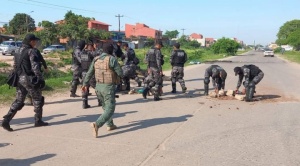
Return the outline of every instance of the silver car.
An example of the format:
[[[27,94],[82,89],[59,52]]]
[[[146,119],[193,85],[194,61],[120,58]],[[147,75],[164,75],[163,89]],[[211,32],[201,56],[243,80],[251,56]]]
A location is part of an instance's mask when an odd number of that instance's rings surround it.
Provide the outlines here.
[[[13,54],[17,48],[21,46],[22,44],[22,42],[21,41],[17,41],[9,40],[10,41],[5,41],[0,44],[0,53],[2,53],[2,55],[11,54]]]
[[[50,45],[50,46],[44,49],[43,48],[43,53],[46,54],[51,53],[49,52],[61,51],[65,51],[66,50],[64,46],[60,45]]]

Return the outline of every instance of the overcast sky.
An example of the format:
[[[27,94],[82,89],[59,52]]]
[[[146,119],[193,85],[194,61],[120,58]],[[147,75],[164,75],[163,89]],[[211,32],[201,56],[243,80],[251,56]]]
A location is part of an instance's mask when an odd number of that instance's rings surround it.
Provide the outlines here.
[[[0,22],[8,22],[17,13],[28,13],[37,23],[43,20],[48,20],[53,22],[64,18],[65,13],[69,10],[87,17],[93,17],[97,20],[111,25],[109,30],[118,30],[118,18],[114,16],[119,14],[125,16],[121,18],[121,29],[125,28],[125,23],[134,24],[138,22],[143,23],[155,29],[159,29],[165,32],[167,30],[178,30],[182,34],[184,28],[184,34],[199,33],[206,37],[218,38],[225,37],[231,38],[235,37],[243,41],[247,44],[253,44],[253,43],[266,45],[276,40],[276,35],[280,27],[286,22],[295,19],[300,19],[300,0],[180,0],[154,0],[150,1],[134,0],[115,0],[113,1],[103,0],[13,0],[0,0],[1,4],[0,17]],[[0,23],[0,27],[4,24]]]

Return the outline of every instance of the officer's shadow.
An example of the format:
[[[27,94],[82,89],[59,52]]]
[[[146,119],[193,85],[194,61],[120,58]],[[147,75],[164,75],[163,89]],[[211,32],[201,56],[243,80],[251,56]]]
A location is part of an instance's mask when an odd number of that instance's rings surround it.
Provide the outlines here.
[[[165,125],[173,123],[178,123],[183,122],[189,120],[187,119],[194,116],[189,114],[187,115],[185,115],[177,117],[169,117],[159,118],[149,119],[137,121],[133,121],[131,122],[127,125],[122,126],[118,126],[118,128],[115,132],[104,135],[99,136],[99,138],[107,137],[109,136],[116,135],[128,132],[130,132],[134,131],[151,127],[159,125]]]
[[[30,166],[34,164],[36,164],[41,161],[46,160],[55,156],[57,155],[55,154],[44,154],[42,155],[30,158],[24,159],[14,159],[12,158],[0,159],[0,165],[5,166],[20,166],[18,165],[25,166]]]
[[[71,123],[82,122],[93,122],[101,115],[97,114],[89,115],[84,115],[76,116],[75,118],[67,119],[60,121],[56,121],[52,122],[54,118],[67,115],[68,114],[58,114],[60,115],[55,115],[43,117],[43,120],[47,122],[49,122],[49,126],[59,125]],[[27,125],[31,124],[33,125],[23,128],[13,129],[16,131],[24,130],[27,129],[34,128],[34,119],[32,118],[21,118],[19,119],[13,119],[11,124],[13,124],[17,126]],[[118,113],[119,112],[114,113],[113,117],[114,119],[122,117],[124,117],[128,114],[136,113],[138,111],[130,111],[126,112]],[[52,121],[50,121],[51,119]]]
[[[80,97],[75,97],[77,98],[73,98],[62,100],[57,101],[47,102],[47,98],[45,104],[45,105],[56,104],[66,103],[77,102],[82,101],[82,98]],[[97,98],[96,96],[89,96],[88,99],[89,101],[94,100],[98,99]]]

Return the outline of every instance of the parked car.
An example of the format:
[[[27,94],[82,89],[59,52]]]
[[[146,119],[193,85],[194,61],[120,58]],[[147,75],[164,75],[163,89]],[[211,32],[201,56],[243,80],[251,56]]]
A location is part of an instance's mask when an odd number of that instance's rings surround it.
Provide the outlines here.
[[[50,46],[44,49],[43,48],[43,53],[46,54],[51,53],[49,52],[60,51],[65,51],[66,50],[64,46],[60,45],[50,45]]]
[[[0,51],[2,54],[3,55],[10,54],[12,55],[15,51],[16,49],[22,45],[22,41],[16,41],[10,40],[8,41],[3,41],[0,45]]]
[[[189,64],[201,64],[201,62],[199,61],[190,61]]]
[[[269,57],[274,57],[274,51],[272,49],[266,48],[264,50],[264,57],[271,56]]]

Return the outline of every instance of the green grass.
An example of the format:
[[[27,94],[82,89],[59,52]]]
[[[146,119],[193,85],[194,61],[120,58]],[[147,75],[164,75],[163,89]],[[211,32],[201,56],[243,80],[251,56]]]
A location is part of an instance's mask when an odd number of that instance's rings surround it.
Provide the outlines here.
[[[10,64],[4,62],[0,62],[0,67],[10,67]]]
[[[70,87],[70,85],[69,84],[65,84],[64,81],[70,82],[72,79],[72,74],[70,73],[66,73],[59,71],[51,71],[47,74],[45,74],[46,86],[44,90],[43,89],[43,94],[47,94],[47,95],[62,91],[64,91]],[[10,104],[15,98],[15,93],[16,91],[14,87],[9,88],[9,87],[6,83],[6,75],[0,75],[0,104]]]
[[[293,62],[300,63],[300,51],[287,51],[282,55],[283,54],[279,54],[280,56],[284,58]]]

